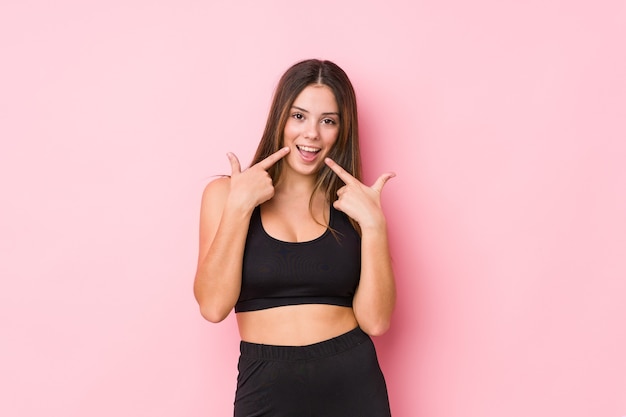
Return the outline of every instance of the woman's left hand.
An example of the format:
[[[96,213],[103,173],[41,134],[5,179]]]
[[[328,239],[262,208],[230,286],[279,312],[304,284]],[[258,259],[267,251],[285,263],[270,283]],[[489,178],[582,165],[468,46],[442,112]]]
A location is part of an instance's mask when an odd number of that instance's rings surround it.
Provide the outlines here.
[[[385,221],[381,205],[381,193],[384,186],[389,179],[394,177],[395,173],[390,172],[382,174],[374,183],[371,187],[366,186],[354,177],[334,161],[326,157],[325,162],[329,167],[346,184],[337,191],[338,199],[332,204],[336,209],[345,213],[357,222],[362,229],[384,225]]]

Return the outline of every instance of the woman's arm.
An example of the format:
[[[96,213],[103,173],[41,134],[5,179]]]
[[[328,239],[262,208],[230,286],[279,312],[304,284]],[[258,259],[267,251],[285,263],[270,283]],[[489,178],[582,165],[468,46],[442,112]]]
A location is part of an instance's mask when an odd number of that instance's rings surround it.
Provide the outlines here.
[[[327,157],[326,163],[342,180],[346,184],[337,191],[338,198],[333,204],[335,208],[344,212],[359,224],[361,231],[361,269],[360,282],[354,297],[353,306],[355,315],[360,327],[367,333],[374,336],[383,334],[389,328],[391,317],[395,304],[395,283],[389,250],[386,223],[380,200],[382,189],[386,182],[396,174],[390,173],[382,174],[371,187],[367,187],[333,161]]]
[[[362,235],[361,270],[360,282],[354,297],[353,307],[357,320],[364,331],[373,336],[377,336],[386,332],[390,325],[391,317],[395,304],[395,282],[388,245],[385,217],[377,226],[367,227],[361,226]]]
[[[252,210],[227,203],[230,192],[230,178],[220,178],[208,184],[205,189],[202,198],[200,218],[200,235],[198,265],[194,283],[194,294],[199,304],[202,316],[207,320],[213,322],[219,322],[228,316],[239,296],[241,281],[241,271],[243,255],[249,220]]]
[[[208,184],[203,193],[200,220],[200,236],[198,264],[194,282],[194,294],[204,318],[212,322],[219,322],[226,318],[236,303],[240,294],[242,263],[250,216],[256,206],[272,198],[274,191],[272,181],[266,170],[287,154],[289,148],[283,148],[267,158],[242,172],[239,162],[234,154],[228,154],[232,170],[231,178],[220,178]]]

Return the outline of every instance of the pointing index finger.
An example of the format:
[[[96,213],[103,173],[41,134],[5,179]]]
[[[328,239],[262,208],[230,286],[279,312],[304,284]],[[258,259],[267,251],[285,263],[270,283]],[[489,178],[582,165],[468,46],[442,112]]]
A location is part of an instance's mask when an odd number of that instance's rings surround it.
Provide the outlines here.
[[[346,184],[348,184],[355,180],[353,176],[342,167],[329,157],[325,158],[325,162],[333,172],[335,172],[340,179]]]
[[[257,163],[262,169],[267,170],[271,167],[277,162],[289,153],[290,147],[283,147],[277,151],[261,161]]]

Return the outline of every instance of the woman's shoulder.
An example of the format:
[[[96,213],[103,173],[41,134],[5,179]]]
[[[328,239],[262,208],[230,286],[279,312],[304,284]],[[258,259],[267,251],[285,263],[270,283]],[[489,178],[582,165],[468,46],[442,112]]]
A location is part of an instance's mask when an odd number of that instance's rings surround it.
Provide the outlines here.
[[[210,204],[223,204],[228,196],[230,188],[230,176],[221,176],[209,182],[205,187],[203,193],[202,199],[203,205]]]
[[[214,179],[208,183],[205,187],[204,192],[215,193],[220,193],[225,191],[228,192],[230,185],[230,176],[221,176],[215,179]]]

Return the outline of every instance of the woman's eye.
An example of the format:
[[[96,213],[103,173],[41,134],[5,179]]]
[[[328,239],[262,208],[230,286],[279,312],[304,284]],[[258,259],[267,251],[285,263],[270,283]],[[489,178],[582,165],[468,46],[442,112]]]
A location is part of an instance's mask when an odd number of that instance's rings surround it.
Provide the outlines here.
[[[303,114],[299,113],[296,113],[292,114],[292,117],[298,120],[302,120],[304,118]]]
[[[324,124],[335,124],[335,121],[332,119],[323,119],[322,122]]]

